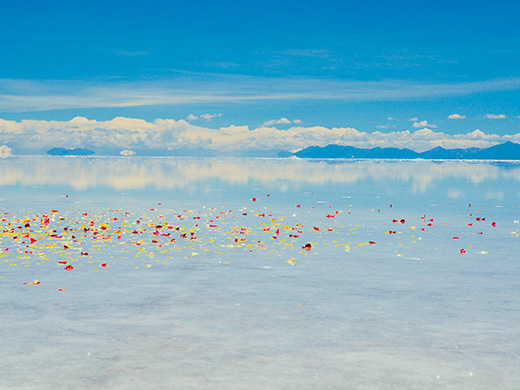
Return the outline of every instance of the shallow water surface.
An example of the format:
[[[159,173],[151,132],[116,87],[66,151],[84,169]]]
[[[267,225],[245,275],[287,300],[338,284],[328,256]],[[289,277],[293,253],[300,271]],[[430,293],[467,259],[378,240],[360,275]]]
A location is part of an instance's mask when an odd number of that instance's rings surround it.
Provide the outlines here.
[[[496,162],[259,159],[15,157],[0,161],[0,209],[2,214],[0,244],[0,330],[4,336],[0,348],[0,389],[138,389],[143,388],[208,389],[517,389],[520,346],[519,198],[520,164]]]

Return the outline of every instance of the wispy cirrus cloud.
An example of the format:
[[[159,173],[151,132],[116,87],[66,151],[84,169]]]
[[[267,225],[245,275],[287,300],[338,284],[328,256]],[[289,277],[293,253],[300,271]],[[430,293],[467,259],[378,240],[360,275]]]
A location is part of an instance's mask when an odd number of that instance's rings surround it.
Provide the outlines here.
[[[275,53],[277,54],[300,57],[321,58],[330,58],[333,54],[330,50],[316,49],[288,49],[286,50]]]
[[[224,103],[233,104],[262,101],[333,100],[348,102],[370,102],[428,98],[435,97],[472,94],[493,91],[520,89],[520,79],[507,79],[461,83],[427,84],[398,80],[370,81],[357,81],[322,79],[288,78],[267,78],[248,76],[226,75],[201,75],[194,74],[172,79],[155,81],[124,81],[118,80],[102,81],[61,80],[39,81],[0,79],[0,111],[11,112],[45,111],[63,109],[132,107],[210,103]]]
[[[134,51],[118,50],[115,51],[115,52],[117,56],[132,57],[137,57],[146,56],[150,55],[150,53],[146,51],[142,51],[138,50]]]

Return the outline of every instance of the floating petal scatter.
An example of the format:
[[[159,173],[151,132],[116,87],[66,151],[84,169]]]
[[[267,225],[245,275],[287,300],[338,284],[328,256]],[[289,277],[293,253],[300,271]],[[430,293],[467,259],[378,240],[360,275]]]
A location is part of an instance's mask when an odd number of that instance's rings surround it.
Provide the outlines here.
[[[219,263],[228,265],[233,251],[266,253],[261,258],[277,257],[289,265],[306,264],[299,259],[318,259],[325,249],[329,254],[337,247],[341,248],[336,257],[367,255],[371,250],[379,257],[403,257],[403,253],[423,244],[430,236],[444,241],[437,250],[444,250],[443,255],[459,253],[467,258],[474,254],[488,254],[485,245],[486,229],[491,227],[496,232],[501,231],[498,222],[485,223],[487,218],[473,215],[481,212],[474,208],[472,213],[463,217],[448,229],[446,222],[425,214],[401,216],[386,214],[396,212],[395,202],[386,209],[378,207],[357,213],[352,203],[344,205],[348,212],[318,203],[314,205],[296,204],[298,214],[282,215],[269,210],[269,203],[274,198],[269,194],[263,198],[251,197],[254,207],[246,206],[234,210],[228,207],[204,207],[200,210],[175,210],[167,207],[167,202],[154,203],[145,214],[123,209],[95,209],[81,210],[74,207],[63,211],[60,207],[27,216],[18,216],[6,211],[0,218],[0,275],[4,281],[8,266],[36,267],[49,264],[57,272],[69,271],[63,274],[75,275],[86,270],[116,272],[117,267],[110,266],[124,261],[139,270],[149,268],[156,264],[168,264],[185,259],[200,261],[217,258]],[[378,220],[367,223],[366,215],[375,215]],[[408,228],[401,231],[391,229],[408,223]],[[23,285],[41,285],[39,279]],[[512,232],[516,237],[512,237],[507,230],[508,236],[516,240],[518,230]],[[448,244],[457,240],[457,246]],[[479,249],[470,249],[477,243]],[[481,231],[474,231],[476,224]]]

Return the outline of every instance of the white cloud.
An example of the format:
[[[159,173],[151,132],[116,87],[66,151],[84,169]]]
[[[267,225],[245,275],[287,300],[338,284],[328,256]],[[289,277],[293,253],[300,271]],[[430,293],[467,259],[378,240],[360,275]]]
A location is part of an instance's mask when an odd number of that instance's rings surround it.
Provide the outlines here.
[[[200,118],[207,122],[211,121],[212,119],[217,117],[221,117],[223,115],[220,113],[216,114],[212,114],[206,113],[208,114],[204,114],[200,115]]]
[[[452,114],[448,116],[448,119],[465,119],[466,117],[465,115],[461,115],[456,113],[454,114]]]
[[[440,138],[442,138],[446,135],[443,133],[437,133],[428,128],[424,128],[416,131],[411,135],[413,139],[427,139],[436,140]]]
[[[415,128],[426,127],[437,128],[437,126],[433,124],[428,124],[428,123],[425,119],[424,121],[416,122],[413,123],[413,127]]]
[[[494,134],[487,134],[483,132],[478,129],[477,129],[472,132],[466,134],[466,138],[469,139],[473,139],[492,140],[499,140],[501,136]]]
[[[504,114],[486,114],[485,118],[486,117],[488,119],[505,119],[506,117],[506,115]]]
[[[125,156],[132,156],[136,154],[136,152],[135,151],[126,149],[127,150],[124,150],[120,151],[120,155]]]
[[[11,156],[12,154],[12,149],[10,148],[6,145],[1,145],[0,148],[0,158],[6,158]]]
[[[400,119],[392,117],[388,116],[390,117],[387,117],[387,120],[392,121],[400,121]],[[417,118],[413,118],[416,120],[417,120]]]
[[[108,121],[98,121],[80,117],[67,121],[23,120],[19,122],[0,119],[0,143],[20,151],[44,151],[56,146],[65,147],[86,147],[95,150],[108,148],[137,151],[145,149],[155,150],[204,149],[219,151],[236,151],[280,149],[289,150],[299,149],[311,146],[325,146],[329,144],[348,145],[362,148],[383,147],[409,148],[418,151],[423,151],[438,146],[449,148],[486,147],[509,141],[520,143],[520,134],[507,135],[487,134],[479,130],[463,134],[447,134],[426,128],[415,131],[365,132],[349,127],[329,128],[321,126],[293,126],[283,129],[263,126],[256,128],[245,126],[232,126],[217,128],[195,125],[185,120],[159,119],[149,122],[141,119],[118,117]]]
[[[210,122],[213,118],[220,117],[223,115],[221,113],[215,114],[211,114],[207,113],[199,116],[197,116],[193,114],[188,115],[186,119],[187,120],[191,122],[191,121],[200,120],[207,122]]]
[[[413,117],[413,118],[408,119],[408,121],[413,122],[418,121],[418,118],[417,117]]]
[[[263,123],[262,126],[271,126],[277,124],[291,124],[292,122],[288,119],[284,117],[281,118],[277,120],[270,120],[266,122]],[[300,122],[301,124],[301,121]]]
[[[302,120],[298,119],[295,119],[291,122],[294,124],[301,124],[303,123]]]

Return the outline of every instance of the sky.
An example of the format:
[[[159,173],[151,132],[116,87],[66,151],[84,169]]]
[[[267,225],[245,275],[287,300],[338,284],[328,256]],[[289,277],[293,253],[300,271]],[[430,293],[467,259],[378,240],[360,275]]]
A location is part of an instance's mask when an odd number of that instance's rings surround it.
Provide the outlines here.
[[[406,147],[420,151],[436,147],[484,147],[507,141],[520,142],[520,3],[513,1],[272,1],[75,1],[31,1],[6,1],[1,4],[0,20],[0,155],[44,152],[51,147],[88,147],[100,152],[167,150],[171,151],[204,150],[234,152],[275,149],[294,150],[313,145],[323,146],[333,143],[365,147],[381,146]]]

